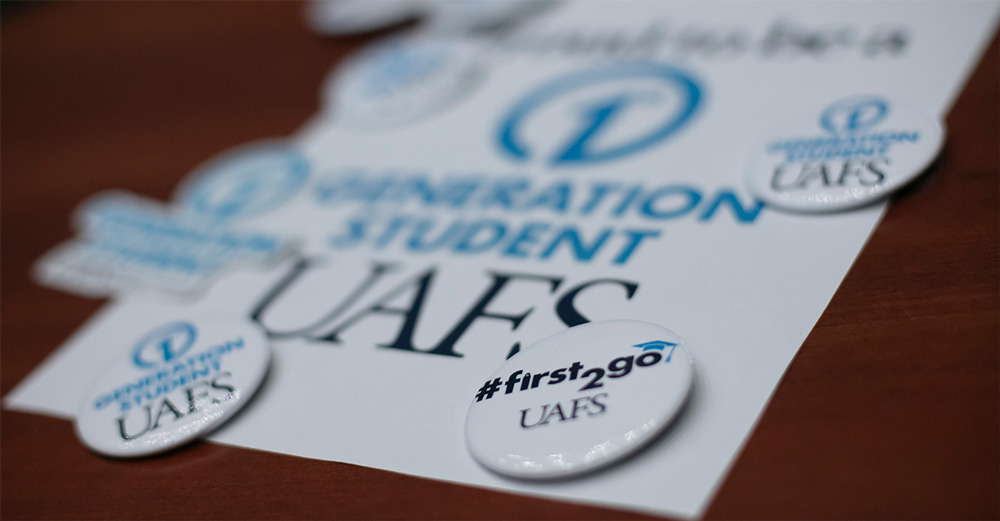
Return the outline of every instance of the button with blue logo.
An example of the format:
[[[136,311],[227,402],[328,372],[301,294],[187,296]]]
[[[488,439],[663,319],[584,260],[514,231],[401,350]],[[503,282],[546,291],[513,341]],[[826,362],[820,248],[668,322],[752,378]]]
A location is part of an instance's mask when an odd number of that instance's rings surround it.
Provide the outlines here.
[[[440,115],[464,99],[479,86],[486,73],[479,46],[465,39],[411,36],[394,38],[367,48],[335,70],[324,84],[325,112],[332,115],[337,123],[353,130],[372,131],[392,129]]]
[[[263,380],[270,362],[270,351],[265,334],[258,325],[242,320],[227,319],[207,320],[170,320],[151,328],[120,346],[120,355],[109,371],[103,375],[88,394],[78,414],[75,426],[78,437],[87,447],[103,455],[122,458],[139,457],[163,452],[203,436],[227,420],[247,403]]]
[[[287,204],[307,182],[311,167],[309,160],[292,144],[285,141],[275,140],[245,145],[214,158],[195,170],[178,189],[177,200],[184,209],[208,222],[217,224],[227,221],[247,219],[269,213]]]
[[[770,134],[767,140],[755,149],[753,159],[747,172],[747,182],[751,190],[772,207],[793,212],[830,212],[860,207],[884,198],[913,180],[925,171],[940,151],[944,138],[943,126],[934,118],[895,99],[877,95],[862,95],[836,100],[821,108],[814,109],[801,121],[793,122]]]
[[[618,462],[655,442],[675,422],[688,400],[694,377],[692,361],[685,343],[674,333],[657,325],[633,320],[615,320],[579,325],[544,339],[514,355],[473,392],[466,422],[466,440],[472,456],[486,468],[506,476],[530,479],[562,478],[586,473]]]

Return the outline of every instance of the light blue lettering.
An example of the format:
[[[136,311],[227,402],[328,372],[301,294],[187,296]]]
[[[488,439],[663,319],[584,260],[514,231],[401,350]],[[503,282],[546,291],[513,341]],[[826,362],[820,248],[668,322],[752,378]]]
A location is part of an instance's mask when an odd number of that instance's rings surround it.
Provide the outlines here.
[[[530,188],[530,183],[527,179],[519,178],[513,178],[499,181],[491,186],[489,191],[479,202],[480,206],[485,209],[498,206],[508,210],[514,209],[517,204],[518,199]]]
[[[565,182],[559,182],[551,185],[537,194],[525,204],[524,210],[529,211],[541,207],[547,208],[553,212],[559,214],[565,213],[568,205],[571,192],[571,188],[569,184]]]
[[[568,226],[563,229],[540,255],[540,258],[547,259],[554,253],[561,244],[568,243],[571,249],[573,255],[576,260],[589,261],[600,249],[612,233],[612,228],[604,228],[589,246],[585,246],[578,230],[573,227]]]
[[[626,263],[642,241],[647,238],[655,238],[660,236],[660,230],[640,230],[626,229],[621,232],[628,237],[628,241],[619,254],[612,263],[620,265]]]
[[[725,205],[729,207],[734,216],[738,222],[751,223],[755,221],[766,204],[759,200],[754,200],[752,205],[744,207],[741,203],[737,195],[733,192],[729,190],[720,190],[709,206],[698,218],[701,221],[708,221],[713,217],[720,207]]]
[[[470,254],[480,253],[488,250],[494,246],[502,240],[506,234],[506,227],[504,223],[496,220],[481,220],[472,222],[466,229],[465,232],[458,240],[454,247],[453,251],[457,253]],[[485,240],[477,236],[484,231],[489,234]]]
[[[440,248],[451,241],[453,237],[461,233],[466,225],[460,221],[454,222],[435,238],[428,240],[426,237],[427,233],[434,227],[434,222],[430,220],[423,220],[418,223],[413,231],[407,244],[408,248],[412,251],[421,252],[429,252]]]
[[[525,225],[509,244],[502,254],[505,256],[516,257],[526,257],[530,254],[522,248],[526,246],[533,245],[537,243],[539,239],[539,234],[548,230],[551,225],[544,223],[530,222]]]
[[[696,207],[702,198],[701,194],[694,188],[681,185],[674,185],[661,188],[654,191],[647,196],[646,200],[641,209],[642,214],[653,219],[670,219],[680,217],[686,214]],[[678,195],[681,199],[681,204],[674,208],[665,208],[656,206],[660,199]]]

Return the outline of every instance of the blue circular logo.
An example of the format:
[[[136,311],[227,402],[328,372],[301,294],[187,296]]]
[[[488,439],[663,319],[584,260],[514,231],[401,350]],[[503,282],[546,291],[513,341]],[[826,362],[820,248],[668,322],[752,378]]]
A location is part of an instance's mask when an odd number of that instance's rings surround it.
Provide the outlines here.
[[[196,337],[196,329],[190,322],[175,322],[158,327],[142,337],[132,350],[132,361],[139,368],[153,368],[161,364],[170,362],[184,355],[192,346]]]
[[[364,51],[331,74],[324,87],[324,99],[339,122],[355,130],[379,130],[419,121],[457,103],[466,96],[480,83],[485,69],[479,61],[476,46],[468,42],[452,39],[431,39],[416,37],[400,37]]]
[[[575,101],[566,106],[574,112],[571,131],[563,134],[548,162],[553,166],[595,163],[618,159],[643,150],[673,135],[688,123],[699,107],[703,90],[691,74],[675,67],[649,63],[624,63],[576,72],[552,80],[528,94],[512,108],[500,126],[497,138],[500,148],[515,160],[528,161],[534,154],[523,129],[530,117],[557,103]],[[640,129],[639,134],[620,131],[630,124],[623,122],[628,114],[655,115],[650,122],[649,117],[640,125],[630,125]]]
[[[180,198],[185,206],[194,213],[215,220],[223,220],[252,217],[271,211],[291,199],[305,183],[309,175],[310,165],[308,160],[294,148],[283,144],[252,145],[227,154],[210,162],[195,173],[192,182],[182,190]]]
[[[823,111],[820,118],[820,126],[832,134],[861,132],[870,129],[885,119],[888,114],[888,104],[884,99],[877,97],[865,97],[859,98],[855,97],[836,102]]]
[[[444,45],[406,45],[410,42],[397,41],[385,45],[358,73],[359,94],[372,97],[389,96],[423,81],[427,78],[438,73],[449,64],[451,49]]]

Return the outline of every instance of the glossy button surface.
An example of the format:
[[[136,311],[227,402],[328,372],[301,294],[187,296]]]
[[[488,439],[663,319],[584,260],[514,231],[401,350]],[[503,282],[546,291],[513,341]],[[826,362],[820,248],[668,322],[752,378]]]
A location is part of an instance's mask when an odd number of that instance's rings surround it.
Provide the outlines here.
[[[390,27],[416,17],[427,9],[422,3],[411,0],[343,0],[329,1],[323,0],[309,2],[306,12],[306,20],[317,33],[337,36],[358,34]]]
[[[793,212],[831,212],[863,206],[884,198],[919,176],[939,153],[944,137],[943,127],[935,118],[901,101],[878,95],[850,96],[809,110],[799,120],[790,122],[768,133],[764,141],[753,148],[746,179],[752,192],[772,207]]]
[[[102,375],[87,395],[75,423],[78,438],[89,448],[99,453],[116,457],[138,457],[166,451],[202,436],[223,423],[247,403],[262,382],[270,362],[270,351],[265,334],[258,325],[242,320],[226,319],[208,320],[170,320],[154,326],[138,337],[123,340],[123,346],[115,346],[120,355],[106,373]]]
[[[466,438],[470,452],[481,464],[498,473],[519,478],[557,478],[583,473],[616,462],[638,451],[657,438],[683,408],[693,382],[693,366],[687,347],[675,333],[656,325],[632,320],[616,320],[579,325],[544,339],[512,356],[477,390],[470,390],[471,405],[466,419]]]
[[[486,73],[479,47],[467,40],[456,38],[433,38],[417,36],[400,36],[374,45],[365,49],[333,71],[326,81],[324,87],[325,111],[339,124],[354,130],[370,131],[390,129],[440,114],[469,95],[481,82]]]

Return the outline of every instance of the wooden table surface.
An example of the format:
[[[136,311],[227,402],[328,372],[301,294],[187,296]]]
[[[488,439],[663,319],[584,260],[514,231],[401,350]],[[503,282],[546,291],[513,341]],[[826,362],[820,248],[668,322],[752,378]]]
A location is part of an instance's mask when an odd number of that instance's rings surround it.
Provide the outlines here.
[[[948,143],[934,171],[898,197],[802,348],[707,512],[707,518],[1000,518],[1000,321],[998,244],[1000,215],[1000,52],[995,38],[948,117]],[[31,263],[53,245],[71,236],[69,217],[76,204],[97,191],[118,188],[165,200],[189,169],[222,150],[261,138],[289,135],[318,109],[320,80],[337,61],[372,38],[323,39],[304,27],[301,4],[286,2],[188,3],[113,3],[59,2],[4,6],[2,25],[2,167],[2,268],[0,390],[4,395],[103,304],[38,287],[29,277]],[[384,518],[567,519],[640,518],[636,514],[505,494],[348,465],[201,443],[167,456],[132,463],[95,457],[76,441],[69,421],[3,410],[0,434],[0,515],[4,518]]]

